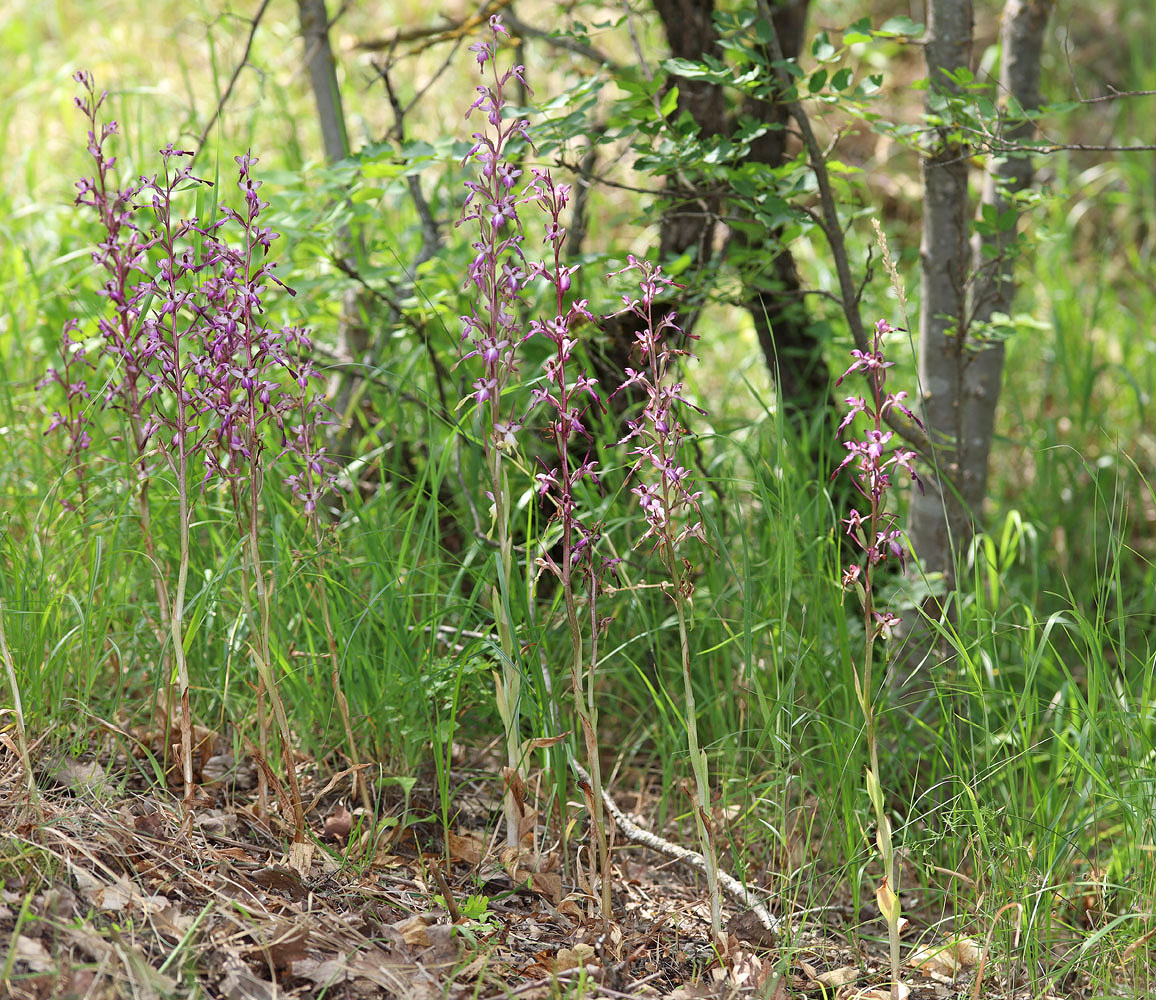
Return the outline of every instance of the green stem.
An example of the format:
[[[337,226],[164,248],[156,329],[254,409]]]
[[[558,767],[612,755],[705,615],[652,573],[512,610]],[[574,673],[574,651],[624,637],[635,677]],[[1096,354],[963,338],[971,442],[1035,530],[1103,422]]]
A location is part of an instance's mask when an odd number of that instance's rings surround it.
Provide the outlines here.
[[[192,742],[190,684],[184,648],[183,625],[190,553],[190,507],[188,499],[187,458],[184,436],[184,404],[178,404],[178,464],[177,474],[180,550],[177,586],[171,613],[171,636],[181,704],[180,730],[185,819],[190,824],[194,792],[192,762]]]
[[[507,605],[511,598],[510,591],[512,548],[506,507],[507,485],[502,467],[502,456],[496,434],[491,434],[487,449],[494,504],[494,515],[498,539],[498,567],[499,583],[493,594],[493,607],[502,654],[502,667],[500,673],[495,671],[496,700],[505,735],[507,763],[511,776],[503,799],[507,831],[507,847],[518,849],[520,842],[521,812],[511,784],[519,772],[521,753],[519,715],[521,680],[512,627],[507,615]],[[496,418],[497,399],[493,403]]]

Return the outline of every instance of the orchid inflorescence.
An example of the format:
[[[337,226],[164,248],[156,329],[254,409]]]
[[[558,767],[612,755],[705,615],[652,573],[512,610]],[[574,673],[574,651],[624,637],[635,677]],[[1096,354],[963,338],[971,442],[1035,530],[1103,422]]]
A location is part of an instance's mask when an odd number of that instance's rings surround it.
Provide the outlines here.
[[[920,421],[905,404],[906,393],[885,391],[886,370],[894,364],[884,359],[883,338],[896,331],[882,318],[875,324],[870,350],[852,349],[852,363],[835,384],[857,372],[866,376],[870,389],[869,397],[846,397],[847,412],[838,429],[844,432],[861,413],[870,423],[863,436],[844,442],[848,453],[831,477],[848,468],[856,488],[870,506],[865,514],[853,508],[844,520],[846,532],[865,557],[862,563],[851,564],[843,573],[843,588],[857,590],[862,604],[865,638],[862,661],[853,668],[856,694],[864,719],[869,762],[865,776],[868,795],[875,814],[876,826],[875,839],[881,855],[883,876],[876,888],[876,901],[888,927],[892,977],[891,997],[899,997],[900,872],[883,794],[873,676],[876,640],[889,638],[902,620],[888,609],[876,606],[874,590],[876,569],[893,557],[904,568],[907,557],[906,541],[897,525],[897,515],[886,509],[887,494],[891,486],[891,469],[903,469],[921,489],[922,483],[914,468],[915,452],[901,447],[888,450],[894,434],[884,426],[889,413],[896,408],[920,427]]]
[[[887,414],[893,409],[900,411],[918,426],[923,425],[905,402],[908,394],[885,392],[886,370],[895,364],[884,359],[883,346],[884,337],[896,331],[882,318],[875,324],[871,351],[851,350],[852,363],[836,382],[836,387],[854,372],[866,375],[871,391],[870,398],[849,396],[845,400],[847,411],[838,428],[839,434],[848,428],[859,414],[866,415],[871,424],[862,437],[844,441],[847,455],[832,474],[832,479],[849,466],[856,489],[870,504],[866,514],[853,507],[844,520],[847,534],[864,554],[866,564],[852,563],[843,573],[843,586],[849,589],[861,583],[870,584],[870,568],[894,557],[903,569],[906,564],[906,544],[895,513],[886,510],[886,496],[891,486],[891,469],[901,469],[922,489],[922,482],[914,467],[916,452],[900,447],[888,450],[894,435],[885,425]],[[878,634],[889,634],[900,621],[892,612],[871,608]]]
[[[270,327],[262,320],[262,288],[271,282],[292,293],[274,274],[276,263],[265,259],[278,235],[261,222],[260,182],[252,174],[258,158],[246,154],[235,158],[244,211],[222,205],[217,220],[173,217],[179,193],[209,183],[181,163],[194,155],[171,144],[160,150],[163,172],[116,189],[112,180],[117,158],[106,153],[106,142],[119,132],[116,121],[98,122],[105,95],[96,96],[91,75],[83,70],[74,77],[88,93],[75,101],[89,122],[88,150],[96,166],[95,176],[79,180],[76,204],[94,209],[106,234],[91,256],[108,275],[99,293],[110,302],[110,312],[97,318],[100,356],[110,360],[113,374],[104,385],[102,406],[123,410],[133,428],[141,477],[149,475],[151,443],[166,457],[201,455],[205,482],[235,478],[265,445],[259,426],[275,427],[278,454],[293,453],[304,467],[286,481],[310,512],[328,484],[325,451],[317,432],[324,412],[323,397],[310,387],[319,377],[308,358],[311,343],[307,332],[295,326]],[[85,356],[75,319],[64,330],[65,372],[50,370],[45,381],[62,383],[70,402],[83,385],[68,369]],[[55,415],[49,430],[64,426],[78,445],[87,445],[75,414]],[[230,226],[239,232],[232,243],[226,234]]]
[[[599,860],[604,918],[610,913],[610,861],[603,823],[595,687],[599,637],[610,622],[597,613],[597,600],[615,561],[598,557],[602,526],[582,518],[578,499],[582,485],[598,490],[600,474],[586,421],[604,405],[597,381],[584,370],[577,352],[579,327],[596,323],[585,299],[569,299],[577,266],[564,263],[565,215],[571,187],[556,182],[548,169],[531,168],[529,181],[519,190],[522,171],[511,155],[533,150],[529,122],[506,116],[506,88],[512,78],[525,85],[524,68],[516,65],[502,72],[494,63],[502,38],[508,34],[499,14],[489,18],[490,37],[471,46],[481,70],[491,74],[469,112],[484,111],[489,128],[476,132],[467,158],[480,168],[477,180],[469,180],[462,222],[475,222],[479,233],[467,281],[477,300],[463,320],[463,359],[481,359],[482,373],[473,380],[471,396],[480,414],[500,578],[494,593],[495,623],[504,654],[502,673],[495,672],[497,704],[505,728],[510,771],[517,771],[519,743],[516,701],[520,683],[515,636],[499,594],[509,592],[509,573],[513,562],[508,520],[512,498],[504,457],[516,451],[518,434],[533,411],[544,413],[551,457],[541,460],[533,481],[536,495],[548,505],[557,534],[543,535],[536,563],[559,580],[571,643],[571,686],[587,752],[592,786],[585,788]],[[640,415],[627,421],[628,434],[619,444],[633,444],[629,474],[647,527],[638,544],[653,538],[679,618],[692,761],[699,790],[696,818],[711,866],[712,919],[717,938],[722,939],[713,853],[704,819],[707,802],[705,757],[696,743],[694,702],[689,679],[688,609],[692,589],[689,563],[675,551],[687,538],[705,539],[696,492],[678,454],[685,433],[678,410],[689,406],[675,372],[685,338],[673,313],[662,311],[660,301],[675,285],[658,267],[630,255],[626,267],[613,274],[636,273],[641,294],[624,296],[624,312],[633,313],[640,370],[627,368],[622,388],[637,387],[647,400]],[[530,395],[529,413],[517,414],[509,392],[519,373],[519,349],[531,338],[548,340],[553,348]],[[527,261],[519,208],[534,202],[545,216],[545,260]],[[523,292],[537,279],[549,286],[545,317],[522,324]],[[513,831],[519,822],[518,809],[507,794],[507,827]],[[508,844],[517,844],[517,833],[508,833]],[[579,619],[580,603],[587,618],[585,626]]]

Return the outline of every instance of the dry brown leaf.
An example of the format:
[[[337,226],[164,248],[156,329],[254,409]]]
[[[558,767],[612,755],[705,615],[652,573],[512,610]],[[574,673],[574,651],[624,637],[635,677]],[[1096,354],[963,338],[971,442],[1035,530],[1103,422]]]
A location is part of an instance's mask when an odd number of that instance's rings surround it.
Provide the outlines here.
[[[225,974],[219,986],[220,993],[228,1000],[277,1000],[279,992],[275,984],[256,977],[239,957],[225,952],[223,956]]]
[[[406,944],[411,947],[428,947],[431,943],[428,931],[428,924],[424,917],[416,915],[393,925],[401,933]]]
[[[322,960],[307,958],[301,959],[293,962],[289,970],[290,974],[295,978],[304,979],[312,982],[324,990],[328,990],[347,978],[347,968],[345,960],[339,957]]]
[[[769,962],[765,962],[757,955],[747,951],[736,950],[732,954],[730,965],[730,982],[734,987],[751,988],[760,992],[764,989],[773,969]]]
[[[449,924],[440,923],[429,925],[426,929],[426,937],[429,943],[420,956],[420,961],[423,967],[449,966],[457,963],[459,955],[459,938],[455,935],[453,926]]]
[[[594,948],[585,942],[576,943],[573,948],[563,948],[558,951],[553,961],[553,971],[561,972],[571,969],[577,969],[582,968],[589,964],[597,965]]]
[[[531,888],[555,906],[561,901],[563,884],[560,876],[552,872],[536,872],[531,874],[530,882]]]
[[[549,737],[539,737],[533,738],[523,741],[520,754],[524,757],[528,756],[529,751],[539,749],[549,748],[561,742],[570,733],[566,733],[561,735]]]
[[[48,768],[49,778],[75,794],[100,792],[108,784],[108,777],[102,765],[97,761],[81,761],[66,757],[64,760]]]
[[[56,968],[56,965],[40,940],[23,935],[18,935],[15,944],[15,961],[25,964],[31,972],[37,973],[50,971]]]
[[[558,913],[572,920],[576,924],[580,924],[584,921],[585,913],[582,903],[584,897],[570,894],[558,904]]]
[[[892,995],[890,985],[879,987],[873,987],[860,990],[848,990],[838,994],[839,1000],[892,1000]],[[901,982],[898,987],[898,1000],[905,1000],[911,993],[910,988]]]
[[[295,900],[305,899],[308,895],[308,891],[302,882],[299,874],[289,868],[278,866],[269,866],[255,870],[248,874],[252,881],[263,888],[285,893]]]
[[[448,836],[447,846],[451,860],[459,860],[474,866],[479,866],[485,854],[485,842],[479,837],[473,834],[459,834],[449,831]]]
[[[159,932],[167,937],[177,941],[184,937],[197,920],[197,914],[183,911],[180,906],[175,903],[165,908],[154,912],[152,916],[152,922]]]
[[[718,988],[714,985],[696,984],[692,983],[680,986],[666,996],[666,1000],[705,1000],[709,997],[713,1000],[719,996]]]
[[[944,976],[956,976],[961,970],[978,964],[982,953],[980,946],[972,938],[957,938],[938,944],[919,947],[912,951],[907,960],[909,966],[919,970]]]
[[[344,842],[351,832],[353,815],[344,804],[337,803],[324,820],[324,834],[326,838],[334,839]]]
[[[826,987],[837,988],[853,983],[860,975],[859,967],[849,965],[815,974],[809,974],[812,980]]]

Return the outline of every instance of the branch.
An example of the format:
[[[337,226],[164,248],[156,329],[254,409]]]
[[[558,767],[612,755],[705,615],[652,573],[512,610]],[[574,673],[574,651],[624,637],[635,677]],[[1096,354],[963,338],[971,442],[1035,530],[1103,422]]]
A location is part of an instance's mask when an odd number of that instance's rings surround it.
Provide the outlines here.
[[[398,321],[417,335],[426,351],[434,370],[437,393],[444,413],[448,414],[450,410],[444,383],[449,380],[449,374],[438,356],[424,323],[415,320],[405,310],[397,299],[369,283],[363,275],[346,259],[338,256],[331,256],[331,261],[336,268],[355,282],[370,295],[387,305]]]
[[[261,4],[251,23],[250,29],[241,58],[234,70],[224,93],[220,98],[214,112],[197,141],[195,150],[193,151],[192,162],[196,159],[207,140],[209,134],[220,117],[226,104],[230,97],[242,71],[247,64],[255,36],[262,18],[271,0],[262,0]]]
[[[486,0],[475,13],[463,18],[445,18],[445,25],[441,27],[426,26],[408,29],[399,29],[389,38],[379,38],[357,43],[356,47],[364,51],[392,51],[400,44],[408,42],[422,42],[405,54],[415,55],[438,44],[459,40],[469,35],[477,28],[485,24],[489,16],[508,6],[513,0]]]
[[[604,788],[602,794],[603,803],[618,827],[629,841],[640,844],[665,856],[688,865],[705,876],[707,867],[703,855],[666,840],[638,826],[625,816],[608,792]],[[743,884],[728,873],[720,869],[717,873],[719,884],[725,894],[735,903],[750,910],[767,936],[776,937],[782,932],[782,921],[771,913]],[[572,757],[570,763],[580,782],[588,788],[592,786],[591,778],[584,768]],[[732,921],[732,930],[736,924],[744,925],[748,922],[741,919],[745,914]]]
[[[509,10],[503,15],[504,23],[519,35],[538,39],[553,47],[576,54],[588,60],[605,67],[615,74],[621,73],[622,67],[608,55],[595,47],[565,36],[556,35],[528,24],[516,16],[513,10]]]

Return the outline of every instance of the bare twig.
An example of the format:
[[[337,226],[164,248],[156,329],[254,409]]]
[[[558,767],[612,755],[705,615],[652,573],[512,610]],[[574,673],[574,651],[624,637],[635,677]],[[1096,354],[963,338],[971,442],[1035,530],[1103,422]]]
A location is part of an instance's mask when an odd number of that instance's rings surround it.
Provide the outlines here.
[[[607,68],[614,73],[620,72],[621,66],[596,47],[580,42],[567,36],[556,35],[528,24],[516,16],[513,10],[507,10],[503,17],[504,23],[519,35],[538,39],[553,47],[573,53]]]
[[[217,106],[197,141],[191,163],[201,151],[209,134],[223,112],[225,106],[230,98],[241,73],[247,64],[255,36],[262,19],[271,0],[262,0],[260,5],[251,23],[249,32],[241,58],[235,67],[224,92],[219,99]]]
[[[625,816],[608,792],[604,788],[602,794],[603,803],[618,827],[627,839],[689,866],[705,876],[707,871],[706,861],[701,854],[666,840],[638,826]],[[743,884],[728,873],[720,869],[717,873],[719,884],[725,894],[735,903],[750,910],[768,934],[777,935],[782,931],[782,921],[771,913]],[[580,781],[589,787],[592,783],[591,777],[577,760],[570,758],[570,764]]]
[[[472,14],[463,18],[444,18],[445,24],[439,27],[429,26],[406,29],[398,29],[392,36],[359,42],[356,47],[365,51],[392,51],[400,44],[412,42],[423,43],[408,51],[406,55],[414,55],[436,45],[453,41],[459,41],[470,34],[476,28],[484,24],[489,16],[508,6],[513,0],[487,0]]]

